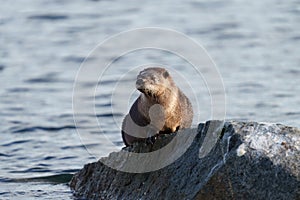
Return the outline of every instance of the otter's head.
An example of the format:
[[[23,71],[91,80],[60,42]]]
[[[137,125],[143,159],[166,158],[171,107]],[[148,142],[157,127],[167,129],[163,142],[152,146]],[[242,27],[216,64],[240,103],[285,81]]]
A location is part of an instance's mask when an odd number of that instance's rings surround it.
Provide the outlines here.
[[[157,67],[150,67],[152,68],[147,68],[143,70],[138,74],[136,82],[136,88],[141,92],[150,97],[157,97],[164,93],[167,89],[168,90],[172,89],[173,82],[172,77],[171,77],[166,69]]]

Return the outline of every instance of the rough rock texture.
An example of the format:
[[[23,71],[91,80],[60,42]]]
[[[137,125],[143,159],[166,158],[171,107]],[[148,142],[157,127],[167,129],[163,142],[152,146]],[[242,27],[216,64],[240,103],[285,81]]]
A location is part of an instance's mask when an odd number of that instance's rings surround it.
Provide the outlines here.
[[[176,161],[161,169],[144,173],[130,173],[117,170],[130,171],[126,163],[129,155],[115,152],[97,162],[85,165],[83,169],[76,173],[70,183],[71,188],[76,196],[92,199],[300,199],[300,129],[289,127],[283,125],[251,122],[228,122],[210,121],[204,124],[199,124],[198,129],[189,129],[178,133],[179,139],[175,134],[159,136],[154,144],[148,144],[138,143],[131,147],[124,148],[121,152],[153,152],[171,141],[175,141],[170,155],[155,156],[145,160],[137,158],[138,167],[143,168],[146,172],[150,163],[167,163],[180,148],[183,154]],[[108,167],[102,163],[107,163],[115,169]],[[181,148],[184,144],[188,144],[188,148]]]

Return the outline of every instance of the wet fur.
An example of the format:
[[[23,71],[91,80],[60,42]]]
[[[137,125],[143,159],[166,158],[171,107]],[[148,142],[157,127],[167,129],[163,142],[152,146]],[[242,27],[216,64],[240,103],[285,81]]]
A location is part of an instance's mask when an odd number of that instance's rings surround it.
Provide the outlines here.
[[[130,145],[134,142],[140,140],[146,140],[131,136],[130,133],[136,133],[136,130],[130,125],[129,118],[130,116],[132,118],[133,122],[139,126],[146,126],[150,124],[149,110],[152,106],[156,104],[160,104],[164,109],[165,122],[163,126],[160,130],[155,130],[155,134],[162,134],[171,133],[183,128],[188,128],[192,125],[193,113],[192,106],[189,100],[179,88],[175,84],[172,78],[169,74],[168,71],[163,68],[148,68],[140,72],[140,73],[137,77],[136,87],[141,93],[141,94],[132,106],[129,112],[125,117],[123,121],[122,128],[122,135],[123,141],[126,146]],[[137,133],[138,134],[145,135],[145,133]],[[128,134],[123,130],[127,130]],[[163,120],[158,119],[158,122]]]

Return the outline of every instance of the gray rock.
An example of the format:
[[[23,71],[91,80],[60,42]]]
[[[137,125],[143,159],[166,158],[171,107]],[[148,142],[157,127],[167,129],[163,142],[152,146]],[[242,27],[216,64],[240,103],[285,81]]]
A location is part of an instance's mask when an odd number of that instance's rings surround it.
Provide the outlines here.
[[[277,124],[250,122],[231,122],[209,121],[204,124],[199,124],[198,129],[187,129],[177,134],[163,135],[158,137],[154,144],[137,143],[118,152],[111,153],[107,158],[102,158],[97,162],[85,165],[83,169],[76,173],[70,183],[75,196],[93,199],[300,199],[300,129]],[[160,152],[146,159],[142,157],[148,152]],[[166,154],[157,150],[164,146],[169,146]],[[150,168],[163,166],[167,166],[152,172]],[[140,153],[135,155],[142,155],[134,158],[130,153]],[[137,173],[128,173],[138,169]]]

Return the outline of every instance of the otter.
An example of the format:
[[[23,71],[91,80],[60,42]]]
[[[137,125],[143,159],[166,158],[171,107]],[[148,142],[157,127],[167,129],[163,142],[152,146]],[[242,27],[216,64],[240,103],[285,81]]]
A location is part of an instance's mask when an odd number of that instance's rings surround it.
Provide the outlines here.
[[[193,109],[190,101],[180,89],[176,85],[169,73],[166,69],[159,67],[151,67],[143,70],[138,74],[136,82],[136,89],[140,91],[140,95],[133,104],[129,112],[125,117],[122,124],[122,138],[125,145],[128,146],[132,145],[135,141],[145,140],[152,138],[158,134],[166,134],[175,132],[180,129],[189,128],[191,127],[193,116]]]

